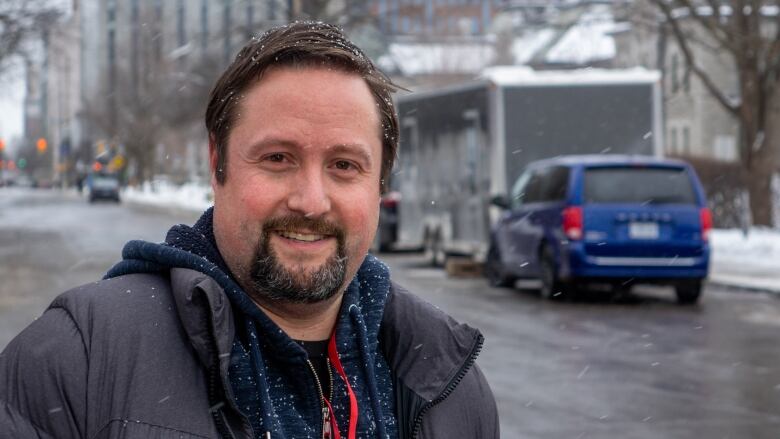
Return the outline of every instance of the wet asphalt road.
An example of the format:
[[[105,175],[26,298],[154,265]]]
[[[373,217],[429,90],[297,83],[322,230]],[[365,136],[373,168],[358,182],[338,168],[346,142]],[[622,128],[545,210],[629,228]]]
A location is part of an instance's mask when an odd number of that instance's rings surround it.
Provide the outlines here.
[[[479,361],[498,399],[503,438],[644,438],[780,438],[780,298],[771,295],[707,286],[699,306],[683,307],[674,304],[672,290],[639,286],[631,296],[617,301],[606,300],[595,294],[576,302],[550,303],[540,300],[533,290],[495,289],[479,278],[452,279],[439,270],[427,268],[416,254],[381,255],[390,266],[395,279],[462,321],[481,329],[487,340]],[[74,193],[0,188],[0,348],[37,316],[58,293],[77,285],[98,279],[120,256],[121,245],[129,239],[162,240],[168,227],[175,223],[192,223],[198,215],[186,212],[168,212],[137,206],[106,204],[91,205]]]

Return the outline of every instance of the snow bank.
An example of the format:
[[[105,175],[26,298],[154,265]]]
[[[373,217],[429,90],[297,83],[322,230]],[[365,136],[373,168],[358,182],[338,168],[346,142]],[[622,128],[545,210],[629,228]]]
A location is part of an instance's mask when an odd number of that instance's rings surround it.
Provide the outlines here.
[[[122,198],[127,201],[150,205],[165,207],[173,207],[201,212],[212,205],[211,187],[207,185],[198,183],[187,183],[180,186],[164,181],[156,181],[151,183],[148,182],[139,187],[129,187],[124,189],[122,193]]]
[[[712,262],[714,267],[724,267],[731,271],[741,272],[745,275],[767,273],[774,273],[780,282],[780,230],[772,229],[754,228],[745,236],[741,230],[733,229],[719,229],[713,230],[711,236]]]

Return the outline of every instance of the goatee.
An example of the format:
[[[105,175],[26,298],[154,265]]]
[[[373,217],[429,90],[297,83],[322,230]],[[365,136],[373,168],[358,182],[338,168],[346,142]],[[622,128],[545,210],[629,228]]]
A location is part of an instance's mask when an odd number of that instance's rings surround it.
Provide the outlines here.
[[[345,233],[336,225],[323,219],[313,219],[302,216],[287,216],[270,219],[265,222],[250,270],[252,289],[249,293],[261,301],[279,301],[291,303],[314,303],[326,300],[334,296],[344,283],[347,261],[345,246]],[[270,243],[271,235],[281,230],[305,230],[309,233],[335,237],[337,241],[337,251],[320,266],[315,268],[306,268],[301,265],[286,267],[280,262]]]

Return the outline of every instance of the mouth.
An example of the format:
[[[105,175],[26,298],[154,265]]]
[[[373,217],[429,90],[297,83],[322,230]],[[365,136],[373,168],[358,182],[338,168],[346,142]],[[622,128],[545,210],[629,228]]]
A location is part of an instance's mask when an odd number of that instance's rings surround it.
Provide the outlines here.
[[[332,237],[329,235],[318,234],[295,232],[296,231],[278,230],[274,232],[280,236],[284,238],[296,241],[303,242],[315,242],[327,239]]]

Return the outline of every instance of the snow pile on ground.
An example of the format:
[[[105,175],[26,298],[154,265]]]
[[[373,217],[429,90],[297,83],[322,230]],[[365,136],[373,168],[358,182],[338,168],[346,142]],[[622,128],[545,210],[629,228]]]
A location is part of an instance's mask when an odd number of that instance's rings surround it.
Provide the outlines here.
[[[752,228],[746,236],[740,229],[719,229],[713,230],[711,235],[712,257],[713,266],[723,267],[728,265],[729,271],[738,271],[747,275],[762,273],[776,273],[780,282],[780,230],[761,228]]]
[[[173,207],[201,212],[213,204],[210,186],[202,183],[187,183],[181,186],[165,181],[156,181],[151,183],[147,182],[138,187],[128,187],[123,190],[122,195],[123,200],[149,205]]]

